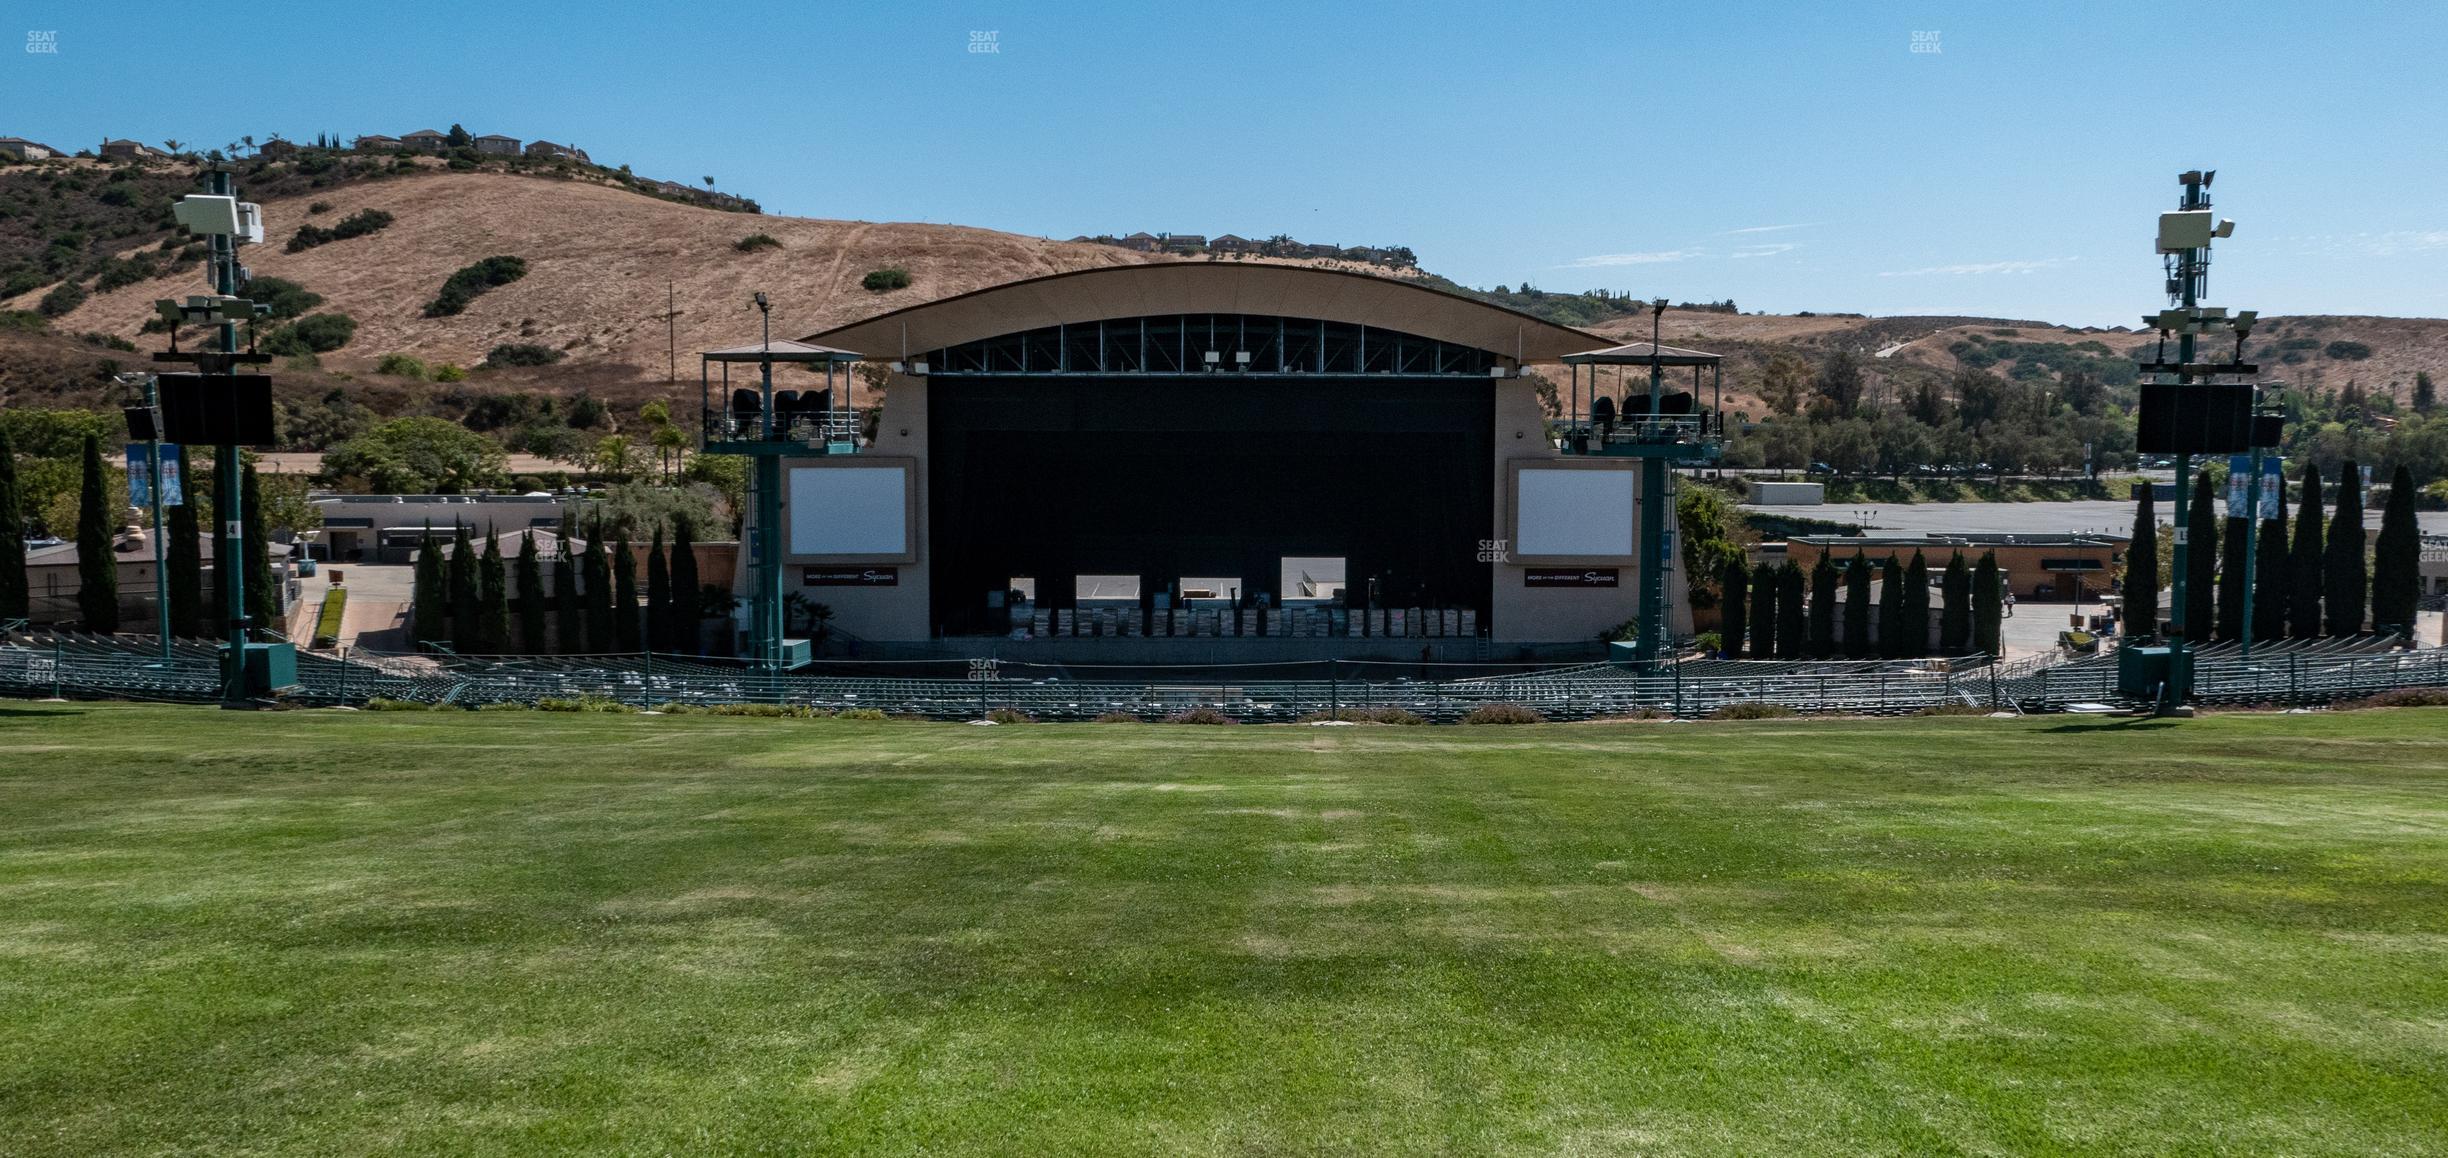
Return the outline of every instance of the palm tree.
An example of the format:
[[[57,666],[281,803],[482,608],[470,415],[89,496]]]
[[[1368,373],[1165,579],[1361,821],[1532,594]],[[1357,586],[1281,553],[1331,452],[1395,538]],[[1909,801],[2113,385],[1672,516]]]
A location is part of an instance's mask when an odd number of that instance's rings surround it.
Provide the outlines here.
[[[241,140],[248,150],[251,151],[255,148],[255,138],[251,135],[242,135]],[[235,147],[232,152],[236,152]]]
[[[163,143],[166,149],[174,158],[182,155],[182,150],[186,143],[175,139],[164,139]]]

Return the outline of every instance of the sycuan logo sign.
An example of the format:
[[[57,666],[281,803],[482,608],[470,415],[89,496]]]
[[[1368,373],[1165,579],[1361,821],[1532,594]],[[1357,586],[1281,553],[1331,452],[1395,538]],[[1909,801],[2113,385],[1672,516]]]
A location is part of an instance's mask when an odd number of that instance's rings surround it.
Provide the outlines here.
[[[802,582],[804,586],[898,586],[898,567],[848,568],[805,567]]]
[[[1615,588],[1620,586],[1620,570],[1615,568],[1530,568],[1524,572],[1525,587]]]

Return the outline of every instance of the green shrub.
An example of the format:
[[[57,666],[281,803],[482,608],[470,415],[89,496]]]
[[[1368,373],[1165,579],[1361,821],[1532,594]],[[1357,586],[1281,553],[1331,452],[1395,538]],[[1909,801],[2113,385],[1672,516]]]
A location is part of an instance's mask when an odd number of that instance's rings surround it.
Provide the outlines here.
[[[507,343],[493,347],[481,365],[488,368],[549,365],[561,361],[565,356],[563,351],[532,343]]]
[[[131,259],[107,261],[97,279],[95,287],[97,292],[105,292],[155,278],[160,271],[151,255],[139,255]]]
[[[418,380],[426,378],[428,373],[426,365],[418,358],[403,354],[389,354],[381,357],[375,368],[375,373]]]
[[[907,288],[911,283],[911,277],[905,269],[893,266],[868,272],[862,279],[862,287],[872,292],[881,293]]]
[[[20,310],[0,311],[0,332],[38,333],[47,328],[47,320],[39,312]]]
[[[1111,710],[1098,714],[1091,722],[1108,724],[1125,723],[1136,724],[1145,722],[1141,716],[1133,713],[1117,710]]]
[[[454,316],[462,312],[479,295],[493,288],[519,280],[528,273],[526,261],[516,256],[496,255],[457,270],[447,279],[437,297],[424,308],[424,317]]]
[[[635,705],[607,698],[590,696],[575,698],[539,698],[533,705],[535,710],[549,712],[627,714],[639,711]]]
[[[856,708],[844,710],[838,714],[838,718],[846,720],[863,721],[883,721],[889,718],[886,713],[879,709],[871,708]]]
[[[1792,708],[1783,705],[1764,703],[1740,703],[1722,706],[1708,714],[1707,718],[1713,720],[1749,720],[1791,718],[1797,714]]]
[[[1427,719],[1405,709],[1389,707],[1377,708],[1360,708],[1346,707],[1326,712],[1313,712],[1300,717],[1297,722],[1306,723],[1341,722],[1388,725],[1426,725]]]
[[[338,633],[341,628],[348,593],[345,588],[334,587],[329,589],[319,611],[312,646],[324,648],[336,646]]]
[[[419,701],[377,697],[369,700],[363,705],[364,710],[373,711],[426,711],[440,709],[442,705],[426,703]]]
[[[814,719],[832,717],[833,712],[807,705],[754,703],[671,703],[658,708],[664,715],[697,715],[731,717]]]
[[[332,242],[370,234],[388,226],[395,220],[391,213],[369,208],[342,219],[332,227],[326,228],[310,225],[302,226],[285,247],[287,252],[294,253]]]
[[[439,383],[452,383],[464,381],[467,376],[467,371],[453,363],[440,363],[432,368],[432,380]]]
[[[249,280],[244,287],[245,295],[254,301],[268,307],[267,319],[278,320],[297,318],[323,303],[324,297],[307,290],[297,282],[277,277],[258,277]]]
[[[2327,344],[2323,351],[2328,358],[2340,360],[2367,360],[2372,354],[2371,348],[2364,343],[2338,339]]]
[[[1479,706],[1462,717],[1460,723],[1467,725],[1511,725],[1536,724],[1546,722],[1543,714],[1527,706],[1508,703],[1496,703]]]
[[[307,211],[308,215],[318,215],[329,210],[331,206],[329,202],[318,200],[310,204]]]
[[[782,249],[782,242],[768,234],[760,232],[742,238],[734,243],[733,248],[739,252],[750,253],[765,249]]]
[[[310,315],[273,330],[261,343],[261,349],[274,355],[295,356],[332,352],[346,345],[354,334],[356,323],[347,314],[329,313]]]
[[[85,302],[88,297],[87,291],[72,280],[60,284],[45,294],[38,302],[37,311],[44,317],[59,317],[72,311]]]
[[[998,724],[1026,724],[1035,722],[1033,718],[1025,713],[1009,707],[997,707],[988,712],[984,718],[989,721]]]
[[[2360,699],[2341,702],[2333,706],[2344,709],[2411,707],[2448,707],[2448,688],[2402,688],[2379,693]]]
[[[1173,724],[1196,725],[1229,725],[1237,723],[1231,717],[1213,707],[1200,706],[1166,716],[1165,722]]]

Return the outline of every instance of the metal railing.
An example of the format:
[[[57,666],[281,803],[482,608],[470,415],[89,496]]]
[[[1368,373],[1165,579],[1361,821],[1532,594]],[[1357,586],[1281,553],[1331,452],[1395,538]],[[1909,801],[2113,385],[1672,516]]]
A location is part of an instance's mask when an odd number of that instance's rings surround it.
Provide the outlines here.
[[[1444,671],[1486,671],[1498,664],[1431,665],[1386,661],[1333,660],[1160,670],[1135,666],[1124,679],[1093,669],[990,660],[860,661],[776,674],[705,658],[647,654],[541,657],[482,657],[300,652],[297,686],[281,699],[309,706],[363,705],[376,699],[468,707],[547,700],[611,700],[641,709],[751,702],[962,720],[1004,707],[1044,720],[1078,720],[1116,713],[1154,719],[1202,707],[1247,722],[1284,722],[1332,710],[1400,709],[1433,721],[1453,721],[1486,704],[1518,704],[1560,721],[1643,714],[1695,718],[1740,705],[1769,704],[1803,714],[1898,715],[1957,705],[2000,711],[2050,712],[2094,706],[2141,706],[2118,693],[2114,657],[2053,664],[1990,665],[1979,661],[1693,661],[1642,675],[1604,665],[1548,666],[1444,678]],[[177,640],[165,655],[151,639],[57,634],[0,641],[0,695],[217,703],[222,692],[217,644]],[[2245,660],[2230,649],[2206,648],[2195,662],[2196,703],[2318,705],[2409,687],[2448,687],[2448,649],[2390,650],[2368,640],[2280,645]]]

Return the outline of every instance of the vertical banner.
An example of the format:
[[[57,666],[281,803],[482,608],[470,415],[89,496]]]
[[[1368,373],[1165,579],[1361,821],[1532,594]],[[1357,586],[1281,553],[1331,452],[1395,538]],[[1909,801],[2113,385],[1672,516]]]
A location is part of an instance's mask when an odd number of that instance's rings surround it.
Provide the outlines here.
[[[154,486],[160,486],[162,506],[182,506],[184,501],[182,479],[182,447],[177,444],[162,444],[159,449],[158,479],[152,467],[152,448],[150,444],[136,443],[127,445],[127,479],[129,502],[132,507],[149,508],[152,504]]]
[[[2251,476],[2251,459],[2249,455],[2229,455],[2229,468],[2226,499],[2228,517],[2243,518],[2248,499],[2245,489]],[[2261,492],[2258,500],[2260,518],[2267,519],[2283,497],[2284,462],[2278,456],[2268,455],[2262,461]]]
[[[152,446],[147,443],[130,443],[126,448],[128,505],[138,508],[149,508],[152,501]]]

